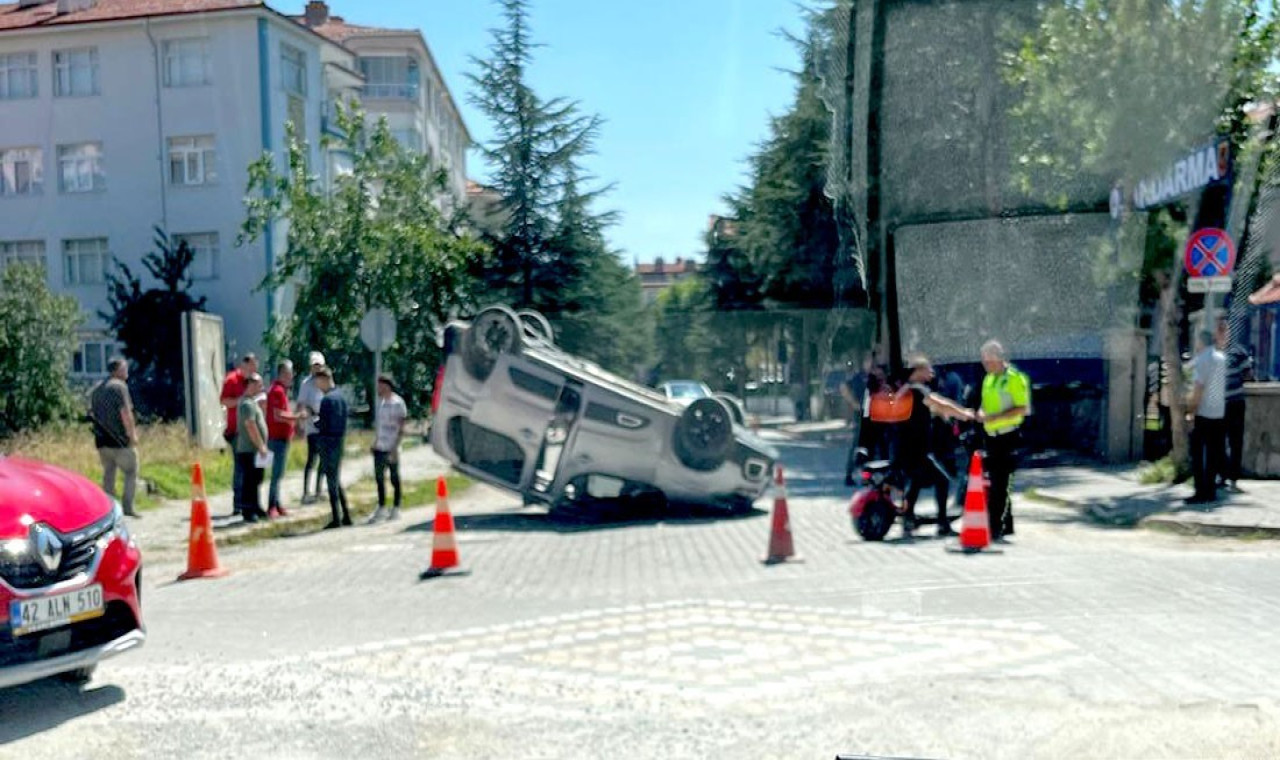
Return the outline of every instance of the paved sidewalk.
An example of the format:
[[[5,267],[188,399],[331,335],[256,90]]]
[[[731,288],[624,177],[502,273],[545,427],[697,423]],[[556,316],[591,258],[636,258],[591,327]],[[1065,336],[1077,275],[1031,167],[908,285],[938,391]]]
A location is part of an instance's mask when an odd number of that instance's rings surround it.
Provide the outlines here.
[[[177,550],[185,551],[190,519],[190,502],[186,500],[171,500],[157,508],[143,512],[140,519],[130,520],[130,528],[146,552],[162,555]],[[406,485],[437,477],[449,472],[449,465],[427,445],[420,444],[404,448],[401,457],[402,482]],[[275,521],[284,523],[329,514],[327,497],[312,505],[300,506],[302,491],[302,471],[285,473],[281,483],[281,500],[291,516]],[[232,516],[232,495],[230,491],[207,495],[217,538],[249,532],[254,526]],[[372,457],[366,452],[347,452],[342,465],[342,482],[347,488],[363,479],[373,477]],[[264,504],[267,496],[268,483],[264,482],[262,488]]]
[[[1142,467],[1068,466],[1054,468],[1020,470],[1016,477],[1016,489],[1033,499],[1079,510],[1097,522],[1120,526],[1158,527],[1188,534],[1280,538],[1280,481],[1242,481],[1243,494],[1228,494],[1222,489],[1220,501],[1211,505],[1187,506],[1183,501],[1192,495],[1193,489],[1190,483],[1179,485],[1144,485],[1138,480]]]

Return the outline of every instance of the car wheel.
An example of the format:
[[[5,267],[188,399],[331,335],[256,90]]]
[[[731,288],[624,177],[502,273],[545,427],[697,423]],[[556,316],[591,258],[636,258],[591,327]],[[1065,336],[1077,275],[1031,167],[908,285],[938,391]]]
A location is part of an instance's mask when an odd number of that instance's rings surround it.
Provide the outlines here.
[[[696,400],[685,409],[677,423],[674,434],[674,446],[676,455],[683,464],[691,469],[702,471],[714,470],[722,464],[728,456],[734,442],[732,416],[725,404],[713,398],[702,398]]]
[[[854,530],[866,541],[882,541],[891,528],[896,517],[896,513],[892,505],[885,498],[874,498],[868,502],[860,515],[854,519]]]
[[[464,364],[469,374],[479,380],[486,380],[501,354],[519,352],[522,342],[522,329],[518,316],[507,307],[495,306],[484,309],[472,322],[464,337],[462,349]]]
[[[725,394],[718,394],[713,397],[724,404],[729,410],[735,424],[745,427],[746,425],[745,413],[735,398]]]
[[[56,677],[63,682],[78,686],[82,686],[87,684],[91,681],[96,669],[96,665],[65,672]]]

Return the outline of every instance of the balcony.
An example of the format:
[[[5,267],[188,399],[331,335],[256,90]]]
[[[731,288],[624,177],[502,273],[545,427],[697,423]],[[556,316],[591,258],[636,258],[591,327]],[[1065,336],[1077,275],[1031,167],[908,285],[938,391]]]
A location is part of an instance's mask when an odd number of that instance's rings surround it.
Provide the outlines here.
[[[420,88],[416,83],[403,82],[405,83],[368,83],[361,88],[362,96],[367,99],[401,100],[418,101]]]

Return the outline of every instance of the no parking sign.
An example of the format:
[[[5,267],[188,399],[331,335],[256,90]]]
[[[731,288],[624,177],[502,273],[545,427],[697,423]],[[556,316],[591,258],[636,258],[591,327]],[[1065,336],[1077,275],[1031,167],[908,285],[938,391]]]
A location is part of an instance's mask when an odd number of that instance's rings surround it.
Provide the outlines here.
[[[1193,233],[1187,242],[1184,260],[1186,270],[1189,276],[1194,278],[1203,277],[1208,278],[1225,277],[1230,275],[1234,267],[1236,259],[1236,251],[1234,243],[1225,231],[1217,228],[1204,228]]]

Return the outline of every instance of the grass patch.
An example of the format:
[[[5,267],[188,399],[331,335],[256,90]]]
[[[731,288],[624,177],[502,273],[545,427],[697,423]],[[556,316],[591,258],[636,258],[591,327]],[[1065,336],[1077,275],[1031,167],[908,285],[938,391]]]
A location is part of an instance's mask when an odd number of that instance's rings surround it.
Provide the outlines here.
[[[180,422],[140,426],[139,431],[140,480],[137,503],[139,509],[152,509],[171,499],[188,499],[191,493],[191,468],[196,461],[201,464],[207,493],[211,495],[231,490],[233,471],[232,455],[226,450],[203,450],[193,445],[185,425]],[[95,482],[101,482],[102,470],[90,425],[66,423],[20,434],[0,442],[0,453],[18,455],[47,462],[78,473]],[[368,452],[373,440],[373,431],[353,429],[348,435],[346,448],[349,454]],[[305,465],[306,445],[304,440],[295,439],[289,449],[286,471],[301,470]]]
[[[326,502],[320,514],[268,523],[261,523],[248,530],[217,537],[217,545],[226,547],[251,545],[272,539],[301,537],[321,532],[331,519]],[[352,518],[358,524],[374,512],[376,502],[376,486],[373,478],[363,478],[346,489]],[[411,510],[435,505],[436,499],[436,481],[431,479],[408,484],[403,490],[402,510]],[[470,478],[456,474],[448,474],[446,480],[450,497],[456,496],[474,484]]]
[[[1177,479],[1177,470],[1171,458],[1166,456],[1144,468],[1139,474],[1138,478],[1140,483],[1144,485],[1154,485],[1173,484]]]

